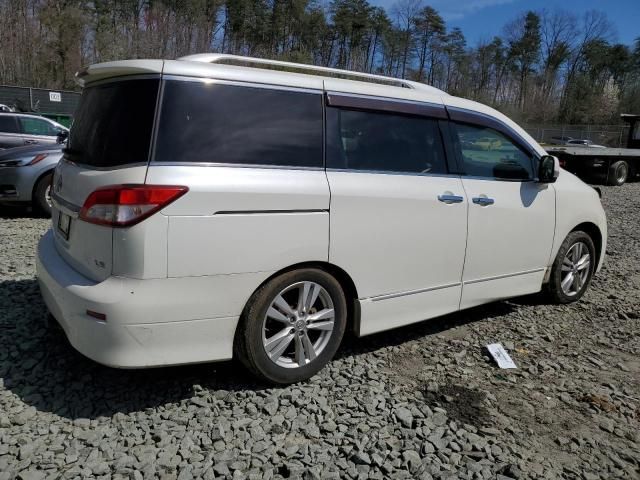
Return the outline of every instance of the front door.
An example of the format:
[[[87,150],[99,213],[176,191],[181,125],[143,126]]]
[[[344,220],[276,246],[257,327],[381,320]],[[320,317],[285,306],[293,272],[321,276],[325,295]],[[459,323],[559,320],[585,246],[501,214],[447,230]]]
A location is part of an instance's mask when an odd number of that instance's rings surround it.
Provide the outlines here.
[[[352,110],[348,108],[328,107],[327,112],[327,173],[331,193],[330,216],[330,261],[347,271],[357,286],[361,309],[360,334],[367,334],[422,320],[458,310],[461,291],[461,279],[466,240],[467,202],[459,175],[449,175],[437,120],[394,112]]]
[[[23,140],[25,145],[34,144],[43,144],[56,143],[57,137],[59,131],[53,125],[46,121],[47,120],[31,117],[19,117],[20,122],[23,135]]]
[[[469,201],[468,236],[464,269],[461,307],[465,308],[495,300],[532,293],[539,291],[549,261],[555,226],[555,191],[552,185],[534,182],[534,157],[516,141],[499,131],[480,125],[452,123],[454,138],[457,144],[464,173],[462,182]]]

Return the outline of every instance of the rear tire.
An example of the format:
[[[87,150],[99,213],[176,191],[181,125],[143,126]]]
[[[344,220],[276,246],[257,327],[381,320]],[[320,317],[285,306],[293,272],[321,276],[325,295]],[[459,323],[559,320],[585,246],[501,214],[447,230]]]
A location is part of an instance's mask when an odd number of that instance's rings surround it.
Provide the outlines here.
[[[627,180],[629,175],[629,166],[627,162],[623,160],[614,162],[609,169],[608,180],[608,184],[614,186],[620,186],[624,184]]]
[[[596,253],[594,244],[590,236],[582,231],[574,231],[569,234],[562,244],[554,261],[547,289],[552,302],[560,304],[566,304],[578,301],[585,293],[591,281],[596,265]]]
[[[41,215],[47,217],[51,217],[52,204],[51,203],[51,192],[53,173],[49,173],[39,179],[34,190],[32,202],[35,211]]]
[[[290,384],[309,379],[324,367],[334,356],[344,335],[347,319],[347,309],[345,295],[338,281],[325,271],[313,268],[306,268],[285,273],[270,280],[253,294],[244,310],[235,337],[234,348],[235,354],[251,373],[260,379],[276,384]]]

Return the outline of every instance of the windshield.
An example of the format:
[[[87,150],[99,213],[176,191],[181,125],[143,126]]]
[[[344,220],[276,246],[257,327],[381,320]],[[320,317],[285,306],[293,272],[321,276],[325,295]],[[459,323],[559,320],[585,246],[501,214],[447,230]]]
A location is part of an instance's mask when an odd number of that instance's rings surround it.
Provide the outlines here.
[[[65,157],[75,163],[98,167],[114,167],[147,162],[149,151],[159,84],[159,79],[136,79],[91,86],[84,90],[72,125],[68,146],[65,150]]]

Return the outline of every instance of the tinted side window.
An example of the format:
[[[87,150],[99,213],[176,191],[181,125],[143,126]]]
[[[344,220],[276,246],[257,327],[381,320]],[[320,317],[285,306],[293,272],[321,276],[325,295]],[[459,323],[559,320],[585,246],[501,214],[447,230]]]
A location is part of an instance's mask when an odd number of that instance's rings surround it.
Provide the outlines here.
[[[7,133],[19,133],[18,125],[16,120],[14,116],[10,115],[0,115],[0,132]]]
[[[24,134],[35,135],[56,136],[58,132],[51,124],[44,120],[34,118],[24,117],[20,117],[21,126]]]
[[[327,167],[343,169],[371,171],[384,171],[404,173],[446,173],[446,161],[437,121],[433,119],[396,114],[327,108]]]
[[[323,167],[322,95],[318,94],[269,89],[185,81],[166,81],[156,147],[155,162],[200,162],[301,167]]]
[[[525,152],[516,144],[504,135],[490,128],[475,125],[461,124],[452,124],[459,141],[459,146],[465,174],[470,176],[491,177],[499,179],[518,180],[529,180],[533,178],[533,169],[531,155]]]
[[[147,162],[159,85],[159,79],[138,79],[121,81],[85,88],[82,94],[70,134],[69,147],[65,153],[72,161],[97,167],[112,167]]]

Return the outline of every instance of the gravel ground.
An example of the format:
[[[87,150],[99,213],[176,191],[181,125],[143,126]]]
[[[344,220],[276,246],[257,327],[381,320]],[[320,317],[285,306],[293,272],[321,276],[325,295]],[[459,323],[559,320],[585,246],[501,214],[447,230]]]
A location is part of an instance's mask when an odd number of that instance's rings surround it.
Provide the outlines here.
[[[46,314],[34,276],[35,242],[48,227],[48,221],[2,211],[0,222],[0,480],[59,478],[167,479],[214,478],[424,478],[428,479],[533,478],[640,478],[640,182],[618,188],[604,187],[604,203],[608,212],[610,233],[607,263],[581,302],[571,306],[548,306],[537,296],[489,305],[372,337],[347,339],[336,360],[309,382],[285,388],[271,388],[258,384],[233,362],[146,371],[122,371],[102,367],[74,352],[59,329],[44,326]],[[500,370],[482,353],[484,344],[502,342],[518,364],[518,370]]]

